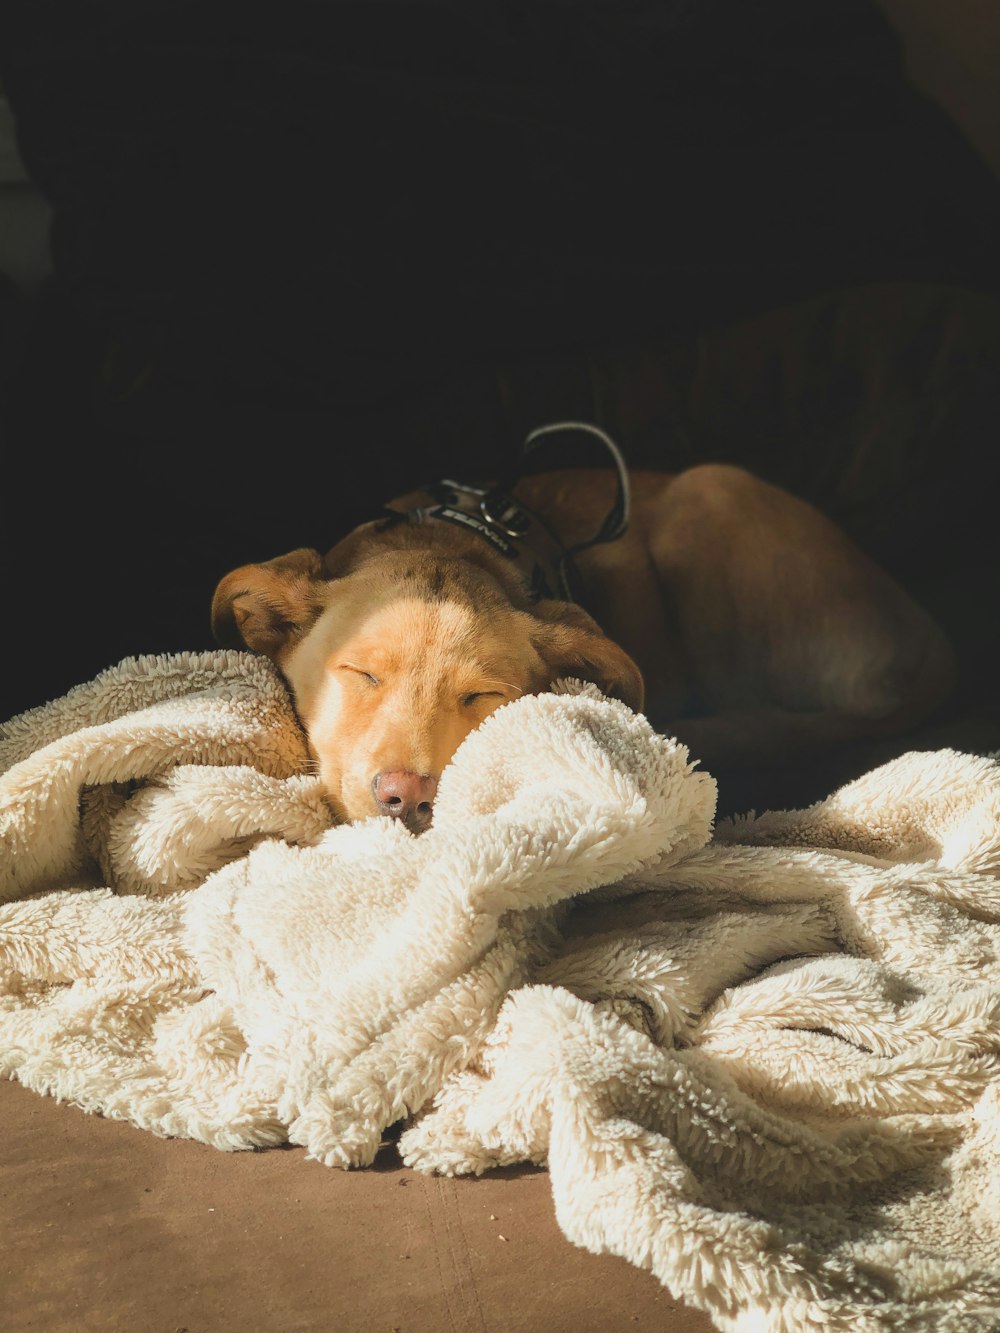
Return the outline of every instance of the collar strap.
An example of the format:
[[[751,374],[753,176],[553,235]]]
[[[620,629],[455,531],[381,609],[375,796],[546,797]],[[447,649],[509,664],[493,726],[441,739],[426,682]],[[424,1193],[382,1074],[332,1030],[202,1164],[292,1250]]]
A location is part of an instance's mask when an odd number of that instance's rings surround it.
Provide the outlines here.
[[[482,487],[445,479],[427,488],[435,498],[435,504],[414,509],[397,516],[412,525],[442,520],[483,538],[499,554],[519,566],[527,582],[531,599],[555,598],[583,603],[585,594],[582,581],[570,554],[536,515],[519,501],[501,492],[495,487]]]
[[[562,422],[541,426],[527,435],[522,451],[522,461],[531,455],[535,471],[547,470],[555,464],[539,464],[541,447],[555,436],[569,432],[584,433],[600,441],[613,460],[617,475],[616,500],[596,535],[567,549],[540,517],[511,494],[514,484],[529,472],[523,465],[501,480],[482,486],[445,479],[425,488],[434,498],[434,504],[404,512],[386,509],[386,523],[445,521],[484,538],[499,554],[519,565],[526,579],[533,602],[546,598],[573,601],[586,608],[586,589],[574,559],[578,553],[593,546],[618,539],[627,529],[630,511],[630,490],[627,466],[619,449],[606,433],[590,423]],[[563,461],[556,466],[583,466],[583,461],[575,450],[571,462]]]

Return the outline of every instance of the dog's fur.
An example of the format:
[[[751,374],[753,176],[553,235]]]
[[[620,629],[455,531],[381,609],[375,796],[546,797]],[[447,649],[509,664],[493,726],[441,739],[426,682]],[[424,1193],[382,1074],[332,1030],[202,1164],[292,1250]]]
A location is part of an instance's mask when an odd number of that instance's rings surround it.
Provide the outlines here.
[[[582,677],[647,714],[659,729],[678,736],[705,765],[815,751],[837,744],[902,731],[943,701],[953,686],[955,661],[943,633],[903,590],[814,507],[739,468],[703,464],[678,474],[632,473],[632,521],[622,539],[581,553],[579,560],[596,618],[570,602],[531,601],[520,573],[481,538],[449,524],[362,524],[325,555],[306,548],[226,574],[213,598],[212,623],[216,640],[269,655],[287,679],[332,804],[348,818],[397,813],[417,832],[429,822],[436,780],[464,737],[501,704],[567,676]],[[568,470],[525,478],[514,491],[568,546],[591,537],[612,505],[615,480],[611,471]],[[402,511],[431,500],[418,492],[391,502]]]

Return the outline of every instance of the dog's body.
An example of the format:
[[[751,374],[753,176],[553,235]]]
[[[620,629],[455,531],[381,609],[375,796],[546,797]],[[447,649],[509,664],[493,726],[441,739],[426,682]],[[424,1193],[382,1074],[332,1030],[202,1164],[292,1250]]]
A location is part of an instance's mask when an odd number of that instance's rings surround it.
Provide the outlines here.
[[[445,522],[361,525],[323,557],[308,549],[229,573],[217,587],[211,615],[217,640],[270,655],[287,679],[332,802],[348,818],[398,814],[416,832],[429,823],[437,777],[467,733],[503,702],[546,688],[561,676],[583,677],[647,713],[656,728],[679,737],[705,765],[817,751],[846,742],[896,733],[930,712],[952,689],[955,662],[943,633],[900,587],[814,507],[736,467],[703,464],[678,474],[633,472],[631,522],[619,540],[585,549],[577,558],[593,617],[572,602],[533,598],[520,570],[477,534]],[[513,492],[568,548],[590,538],[612,506],[616,479],[612,471],[571,469],[524,478]],[[391,502],[401,512],[429,501],[416,493]]]

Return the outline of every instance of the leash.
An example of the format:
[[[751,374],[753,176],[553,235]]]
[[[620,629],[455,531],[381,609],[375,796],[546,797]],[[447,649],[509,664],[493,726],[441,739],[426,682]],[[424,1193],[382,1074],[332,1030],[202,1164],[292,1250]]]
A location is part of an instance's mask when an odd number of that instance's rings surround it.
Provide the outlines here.
[[[523,444],[519,464],[498,480],[482,485],[446,478],[423,488],[433,496],[434,504],[405,511],[385,509],[383,528],[404,520],[412,525],[441,520],[479,535],[504,557],[520,565],[526,576],[532,601],[550,598],[572,601],[586,607],[586,590],[574,558],[586,549],[619,539],[628,528],[631,497],[627,464],[619,448],[606,432],[589,422],[565,421],[543,425],[529,432]],[[600,443],[602,460],[609,454],[616,472],[615,502],[596,533],[590,538],[567,548],[537,514],[510,493],[518,481],[536,471],[587,465],[575,449],[571,461],[545,462],[544,446],[569,433],[581,433]],[[529,458],[534,465],[530,470],[525,466]]]

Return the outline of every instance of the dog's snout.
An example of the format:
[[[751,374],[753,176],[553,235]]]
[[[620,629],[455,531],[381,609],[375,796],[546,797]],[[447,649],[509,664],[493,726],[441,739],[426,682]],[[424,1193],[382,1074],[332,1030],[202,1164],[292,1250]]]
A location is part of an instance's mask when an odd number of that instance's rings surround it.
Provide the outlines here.
[[[431,824],[433,802],[437,787],[437,778],[431,775],[416,773],[404,770],[393,770],[377,774],[372,782],[372,790],[376,805],[380,813],[402,820],[411,831],[419,833]]]

